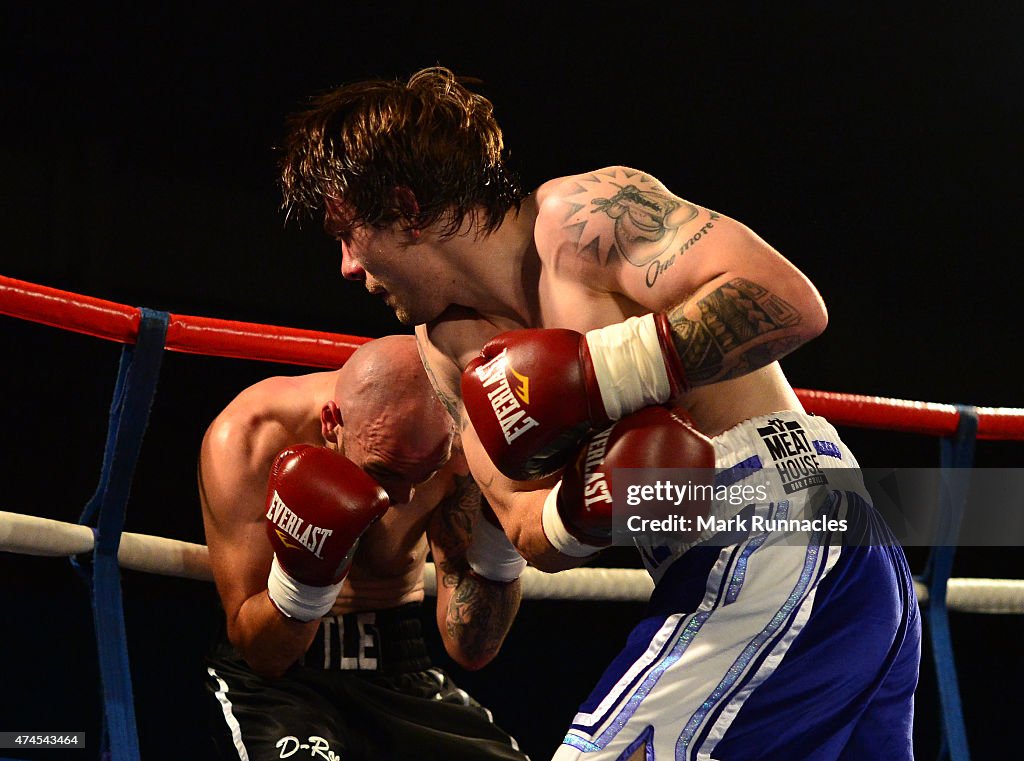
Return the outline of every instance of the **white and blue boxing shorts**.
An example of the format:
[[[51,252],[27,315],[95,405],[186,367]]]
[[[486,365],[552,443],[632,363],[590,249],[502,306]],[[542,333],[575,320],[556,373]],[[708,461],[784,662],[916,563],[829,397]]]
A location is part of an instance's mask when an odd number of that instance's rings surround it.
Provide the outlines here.
[[[803,761],[912,760],[913,699],[920,660],[920,620],[910,572],[902,549],[869,501],[855,460],[828,421],[802,412],[784,411],[746,421],[714,438],[719,484],[767,484],[768,500],[738,506],[716,501],[711,513],[723,518],[763,516],[762,530],[706,532],[695,545],[674,545],[670,542],[639,547],[656,585],[647,611],[574,719],[553,761],[687,761],[750,761],[754,759],[799,759]],[[846,531],[820,530],[841,520],[846,521]],[[769,530],[775,525],[810,527],[806,530]],[[772,519],[807,520],[806,524],[772,523]]]

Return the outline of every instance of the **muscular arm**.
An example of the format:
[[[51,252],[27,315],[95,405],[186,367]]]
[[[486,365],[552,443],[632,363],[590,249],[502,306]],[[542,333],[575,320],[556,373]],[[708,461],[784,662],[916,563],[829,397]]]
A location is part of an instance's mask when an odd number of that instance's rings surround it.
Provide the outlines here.
[[[253,424],[243,419],[236,408],[230,407],[211,424],[204,438],[199,458],[198,477],[206,537],[214,577],[226,616],[228,638],[257,673],[270,677],[281,675],[307,650],[320,622],[297,622],[282,615],[268,598],[267,581],[273,554],[264,528],[264,502],[270,462],[275,453],[288,444],[287,436],[270,423]]]
[[[437,573],[437,623],[447,651],[462,666],[469,669],[481,668],[493,659],[499,650],[517,613],[520,601],[520,584],[518,580],[507,583],[489,581],[472,572],[465,557],[476,521],[480,519],[480,491],[470,475],[455,475],[455,490],[444,498],[432,515],[427,533]]]
[[[438,395],[446,404],[460,428],[463,451],[474,479],[497,516],[507,536],[523,557],[533,566],[545,572],[555,572],[580,565],[587,559],[570,557],[556,551],[544,534],[542,520],[544,502],[556,479],[541,481],[519,482],[508,479],[496,469],[479,440],[462,406],[458,393],[461,362],[468,362],[478,348],[500,330],[485,328],[481,335],[465,335],[471,328],[468,322],[452,322],[417,328],[417,340],[423,362]],[[459,358],[454,360],[441,351],[432,339],[439,335],[447,350]],[[464,351],[451,348],[459,343],[473,349]]]
[[[498,517],[508,538],[530,565],[544,572],[553,573],[582,565],[590,558],[566,556],[554,548],[544,532],[542,518],[545,501],[558,479],[557,475],[544,480],[524,482],[514,481],[501,474],[493,464],[476,434],[468,417],[462,412],[462,440],[467,459],[484,495]]]
[[[673,341],[693,387],[740,376],[771,363],[824,330],[828,316],[816,289],[795,267],[750,230],[734,220],[692,204],[671,193],[656,179],[632,168],[612,167],[548,183],[537,193],[540,206],[536,232],[539,248],[553,270],[598,289],[624,296],[647,310],[667,313],[672,327]]]

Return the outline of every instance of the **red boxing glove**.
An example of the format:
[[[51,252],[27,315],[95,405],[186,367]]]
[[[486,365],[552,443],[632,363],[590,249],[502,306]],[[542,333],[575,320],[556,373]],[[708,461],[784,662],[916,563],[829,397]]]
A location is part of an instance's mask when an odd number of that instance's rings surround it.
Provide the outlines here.
[[[624,418],[596,435],[581,448],[573,464],[566,469],[562,479],[550,493],[544,505],[543,528],[548,539],[559,552],[576,557],[588,556],[609,545],[612,540],[612,472],[614,468],[675,468],[700,469],[709,484],[714,481],[715,451],[710,440],[694,428],[688,416],[682,410],[655,406],[646,408]],[[707,514],[707,501],[687,505],[681,509],[692,517]]]
[[[342,581],[347,572],[359,538],[390,507],[387,495],[375,481],[346,457],[323,447],[300,445],[282,450],[275,458],[268,481],[266,523],[267,534],[275,553],[268,585],[271,600],[286,616],[305,621],[318,619],[333,607]]]
[[[662,403],[689,387],[671,337],[671,329],[664,314],[650,314],[582,334],[566,329],[531,329],[506,332],[489,341],[462,374],[462,396],[468,414],[481,441],[496,467],[505,475],[516,480],[535,479],[550,475],[564,466],[580,442],[596,428],[649,405]]]

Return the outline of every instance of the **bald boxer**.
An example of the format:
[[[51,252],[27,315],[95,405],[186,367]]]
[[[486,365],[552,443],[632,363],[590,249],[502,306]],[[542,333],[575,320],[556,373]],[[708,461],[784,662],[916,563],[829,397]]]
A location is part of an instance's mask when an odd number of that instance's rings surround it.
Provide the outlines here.
[[[419,629],[424,565],[429,548],[437,568],[438,626],[448,653],[465,668],[478,669],[495,657],[520,604],[518,576],[526,564],[497,528],[480,516],[480,496],[470,477],[451,422],[424,375],[413,336],[393,336],[362,345],[339,371],[266,379],[244,390],[214,419],[203,440],[199,464],[199,485],[211,564],[226,616],[227,640],[210,657],[208,672],[215,741],[223,758],[278,759],[301,752],[323,758],[364,759],[524,759],[511,738],[492,723],[489,712],[456,686],[443,670],[432,667]]]
[[[341,273],[384,299],[405,324],[415,324],[428,374],[459,426],[470,467],[510,539],[531,564],[550,572],[580,564],[607,544],[608,507],[595,516],[588,487],[598,485],[608,464],[704,466],[710,445],[719,485],[748,485],[762,496],[740,504],[721,498],[709,505],[710,515],[734,526],[755,517],[794,529],[728,531],[634,537],[656,586],[649,612],[574,718],[555,759],[817,759],[912,758],[911,729],[919,659],[920,625],[907,562],[864,491],[854,457],[829,422],[805,413],[777,361],[825,329],[827,313],[817,290],[797,268],[741,222],[680,197],[648,172],[616,165],[555,179],[524,195],[506,166],[503,140],[490,103],[440,67],[401,81],[360,82],[323,95],[291,120],[281,167],[285,206],[290,214],[316,213],[341,247]],[[669,401],[678,407],[640,426],[633,417]],[[814,525],[847,525],[842,536]],[[582,450],[584,479],[576,477]]]

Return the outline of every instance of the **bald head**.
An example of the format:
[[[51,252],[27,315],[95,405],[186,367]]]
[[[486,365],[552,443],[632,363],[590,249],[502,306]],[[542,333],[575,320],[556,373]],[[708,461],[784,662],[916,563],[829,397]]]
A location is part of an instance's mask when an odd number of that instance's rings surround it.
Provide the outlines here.
[[[435,394],[423,368],[414,337],[404,335],[381,338],[361,346],[337,373],[334,396],[343,420],[345,454],[388,487],[383,478],[392,477],[411,486],[423,481],[447,461],[454,433],[454,424]]]

